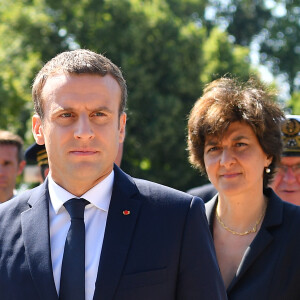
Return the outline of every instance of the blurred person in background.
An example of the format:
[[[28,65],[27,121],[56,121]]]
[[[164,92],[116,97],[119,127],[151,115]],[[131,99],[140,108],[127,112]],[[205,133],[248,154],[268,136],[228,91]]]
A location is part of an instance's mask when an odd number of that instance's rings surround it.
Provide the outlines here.
[[[8,131],[0,130],[0,204],[12,198],[16,193],[15,189],[17,177],[21,174],[26,164],[23,158],[23,141],[21,137]]]
[[[41,180],[39,181],[43,182],[47,176],[49,172],[48,158],[47,153],[45,147],[45,145],[39,145],[35,143],[34,142],[25,152],[25,157],[27,164],[33,163],[38,165],[40,169]]]
[[[283,141],[283,152],[280,164],[279,164],[273,181],[271,184],[271,186],[275,192],[281,199],[294,204],[300,205],[300,115],[287,115],[286,119],[283,123],[281,128]]]
[[[208,184],[204,184],[204,185],[189,189],[187,192],[188,193],[194,196],[200,197],[204,202],[205,203],[212,199],[217,193],[217,191],[214,186],[210,183],[206,183]]]
[[[280,127],[284,114],[273,100],[273,96],[264,86],[252,80],[246,83],[241,83],[236,79],[222,78],[212,82],[205,88],[203,96],[196,102],[189,116],[188,129],[188,144],[191,163],[206,174],[219,193],[205,204],[208,221],[213,238],[221,273],[227,290],[228,299],[246,300],[250,299],[263,300],[300,299],[300,287],[299,283],[300,273],[300,240],[297,233],[300,226],[300,207],[291,204],[281,200],[268,186],[274,174],[281,155],[282,147],[281,132]]]

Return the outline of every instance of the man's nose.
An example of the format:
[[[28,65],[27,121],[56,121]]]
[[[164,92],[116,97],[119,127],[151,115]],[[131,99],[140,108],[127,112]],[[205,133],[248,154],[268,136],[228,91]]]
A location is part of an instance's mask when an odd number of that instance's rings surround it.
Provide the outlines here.
[[[94,133],[93,129],[89,116],[85,115],[80,115],[78,118],[76,125],[76,127],[74,133],[75,138],[80,139],[91,139],[94,137]]]
[[[296,179],[297,181],[296,176],[292,168],[288,166],[287,166],[284,173],[283,180],[289,183],[292,183],[296,181]]]

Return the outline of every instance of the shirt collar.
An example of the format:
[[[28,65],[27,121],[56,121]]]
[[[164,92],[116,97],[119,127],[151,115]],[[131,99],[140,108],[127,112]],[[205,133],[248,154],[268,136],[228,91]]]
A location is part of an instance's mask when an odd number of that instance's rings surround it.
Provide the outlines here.
[[[87,200],[99,209],[108,212],[111,197],[112,193],[114,178],[114,171],[112,171],[107,177],[85,193],[80,197]],[[51,202],[56,215],[65,202],[72,198],[78,198],[60,186],[55,182],[50,174],[48,174],[48,185]]]

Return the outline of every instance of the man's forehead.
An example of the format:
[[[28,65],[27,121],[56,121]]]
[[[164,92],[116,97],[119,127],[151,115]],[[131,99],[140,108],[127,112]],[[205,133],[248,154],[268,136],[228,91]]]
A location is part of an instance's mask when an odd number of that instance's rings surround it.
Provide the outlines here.
[[[12,151],[17,151],[17,146],[13,144],[1,144],[0,142],[0,151],[1,149],[4,150],[10,149]]]
[[[17,159],[17,152],[18,150],[16,145],[4,144],[0,144],[0,159],[3,160],[13,160]]]
[[[300,164],[300,156],[291,156],[287,157],[282,157],[281,159],[281,163],[287,165],[289,165]]]
[[[53,83],[54,83],[58,86],[63,85],[67,82],[72,78],[76,76],[72,74],[63,72],[61,71],[62,72],[57,72],[50,74],[46,80],[43,88],[43,92],[45,92],[45,90],[52,90],[53,88]],[[52,84],[49,84],[50,83]]]
[[[98,74],[90,73],[85,73],[79,74],[62,72],[57,72],[52,74],[47,78],[45,83],[42,89],[42,94],[50,94],[54,92],[61,87],[69,83],[73,83],[75,78],[78,81],[77,84],[80,84],[80,82],[89,82],[95,79],[101,80],[102,84],[106,85],[109,90],[117,90],[121,97],[121,90],[120,86],[118,82],[114,77],[109,74],[102,76]],[[98,88],[98,84],[93,87]]]

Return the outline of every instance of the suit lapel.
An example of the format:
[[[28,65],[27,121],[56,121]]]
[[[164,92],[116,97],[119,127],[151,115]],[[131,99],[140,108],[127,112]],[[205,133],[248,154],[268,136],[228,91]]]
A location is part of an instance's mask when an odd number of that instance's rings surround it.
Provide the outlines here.
[[[211,200],[206,203],[205,204],[206,215],[208,222],[209,228],[212,235],[213,237],[213,227],[215,212],[218,201],[218,194],[211,199]]]
[[[109,209],[99,266],[94,297],[94,300],[108,300],[112,299],[116,291],[126,260],[127,254],[129,250],[141,204],[138,197],[138,191],[133,180],[119,169],[120,168],[114,167],[115,175],[113,191]]]
[[[237,283],[247,271],[259,256],[273,240],[272,227],[280,225],[282,223],[283,213],[283,204],[282,202],[271,189],[266,189],[265,193],[269,200],[267,209],[266,214],[261,227],[257,235],[249,247],[247,248],[241,261],[235,277],[233,279],[227,290],[227,293],[231,291]],[[206,212],[207,217],[211,233],[213,234],[213,225],[215,213],[217,202],[217,195],[205,204]]]
[[[228,287],[227,291],[230,292],[237,283],[247,271],[255,262],[255,261],[268,245],[272,242],[273,238],[273,237],[268,231],[265,227],[261,228],[258,234],[251,244],[246,250],[241,261],[236,273],[236,275]]]
[[[258,233],[254,240],[246,250],[237,271],[236,276],[228,287],[227,291],[230,292],[234,287],[240,279],[255,262],[255,261],[266,248],[273,240],[272,227],[278,226],[282,223],[283,213],[283,203],[275,194],[270,188],[266,192],[268,195],[269,201],[268,206],[264,220]]]
[[[49,196],[47,187],[48,185],[47,181],[36,189],[31,196],[28,202],[30,208],[21,214],[21,220],[22,232],[24,240],[25,252],[32,277],[41,299],[50,300],[58,299],[53,276],[50,246],[49,223]]]

